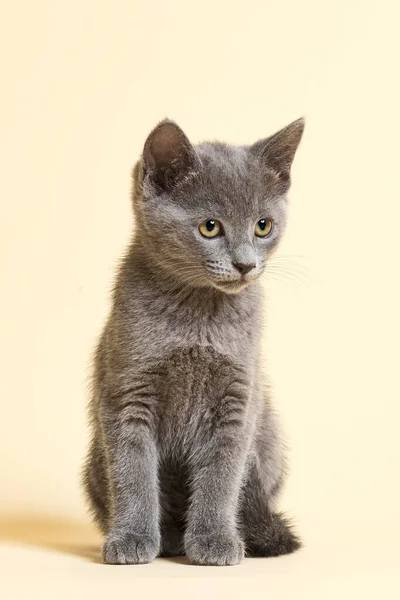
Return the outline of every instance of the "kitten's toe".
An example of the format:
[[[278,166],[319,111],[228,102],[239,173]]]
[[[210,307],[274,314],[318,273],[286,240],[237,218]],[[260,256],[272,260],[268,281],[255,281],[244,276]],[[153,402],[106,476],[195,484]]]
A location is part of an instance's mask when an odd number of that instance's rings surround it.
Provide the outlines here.
[[[216,566],[235,565],[241,562],[244,557],[244,545],[240,538],[235,534],[214,534],[207,536],[186,535],[185,540],[185,547],[186,555],[191,562],[201,565],[212,565]]]
[[[160,544],[159,539],[155,536],[138,535],[128,532],[112,532],[105,541],[102,553],[103,561],[108,564],[141,564],[151,562],[158,555]]]

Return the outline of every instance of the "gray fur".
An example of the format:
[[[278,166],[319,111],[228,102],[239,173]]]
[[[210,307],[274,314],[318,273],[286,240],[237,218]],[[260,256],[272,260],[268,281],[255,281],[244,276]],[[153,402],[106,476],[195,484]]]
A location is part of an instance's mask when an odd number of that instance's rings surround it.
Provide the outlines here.
[[[245,553],[269,557],[297,550],[300,544],[284,517],[272,511],[284,476],[284,460],[276,421],[261,378],[260,359],[261,295],[258,280],[285,227],[290,168],[305,125],[302,119],[267,139],[249,147],[234,147],[218,143],[205,143],[194,147],[176,124],[166,120],[155,128],[146,142],[142,157],[134,169],[133,205],[136,224],[134,237],[119,271],[113,297],[113,308],[96,350],[91,409],[92,443],[84,471],[84,484],[94,516],[106,537],[102,553],[105,563],[146,563],[158,556],[184,554],[196,564],[227,565],[239,563]],[[224,226],[224,235],[213,239],[202,238],[197,226],[206,219],[219,219]],[[254,236],[254,226],[260,218],[272,218],[274,225],[271,235],[265,239]],[[254,266],[242,276],[232,263]]]

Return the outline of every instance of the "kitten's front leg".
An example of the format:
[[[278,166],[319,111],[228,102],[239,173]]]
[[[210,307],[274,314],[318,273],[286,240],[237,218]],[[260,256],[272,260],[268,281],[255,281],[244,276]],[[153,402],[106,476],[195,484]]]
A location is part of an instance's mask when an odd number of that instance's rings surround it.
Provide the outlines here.
[[[192,491],[191,502],[188,513],[187,526],[184,541],[186,555],[193,563],[207,565],[233,565],[238,563],[244,558],[244,546],[237,529],[236,521],[239,493],[242,481],[248,445],[245,432],[245,414],[247,394],[242,385],[234,383],[230,386],[229,391],[219,403],[217,410],[211,421],[204,423],[205,430],[201,439],[197,441],[192,453],[191,468]]]
[[[150,562],[158,555],[160,548],[159,515],[159,501],[157,475],[158,461],[155,430],[154,405],[150,394],[143,395],[143,385],[139,385],[142,395],[132,390],[118,397],[116,407],[111,401],[102,413],[102,428],[107,450],[112,515],[111,528],[103,547],[103,561],[112,564],[133,564]]]

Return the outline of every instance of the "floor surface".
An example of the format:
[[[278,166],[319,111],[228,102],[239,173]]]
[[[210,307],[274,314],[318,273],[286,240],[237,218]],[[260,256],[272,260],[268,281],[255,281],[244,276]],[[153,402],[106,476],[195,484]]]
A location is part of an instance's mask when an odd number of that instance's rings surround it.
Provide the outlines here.
[[[277,600],[282,598],[331,599],[396,599],[400,598],[399,551],[395,541],[374,548],[373,540],[356,539],[351,543],[342,544],[341,539],[326,541],[311,538],[302,550],[293,555],[270,559],[246,559],[241,565],[234,567],[198,567],[187,564],[184,559],[159,559],[150,565],[132,566],[108,566],[100,563],[100,539],[95,531],[88,526],[41,519],[37,520],[7,520],[0,522],[0,596],[2,600],[49,598],[80,600],[84,598],[123,597],[136,598],[138,594],[144,594],[146,598],[176,598],[211,600],[215,598],[245,598],[257,595]]]

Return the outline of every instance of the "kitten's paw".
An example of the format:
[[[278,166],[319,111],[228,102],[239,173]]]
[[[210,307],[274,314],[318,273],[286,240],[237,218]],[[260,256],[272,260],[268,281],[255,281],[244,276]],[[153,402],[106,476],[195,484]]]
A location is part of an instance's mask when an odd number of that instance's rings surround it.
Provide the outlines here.
[[[185,537],[185,549],[187,558],[193,563],[201,565],[212,565],[216,566],[235,565],[241,562],[244,557],[244,545],[237,534],[214,534],[206,536],[199,536],[188,534]]]
[[[157,536],[138,535],[130,532],[111,532],[103,545],[102,555],[104,563],[111,564],[138,564],[149,563],[158,555],[160,547],[160,542]]]

